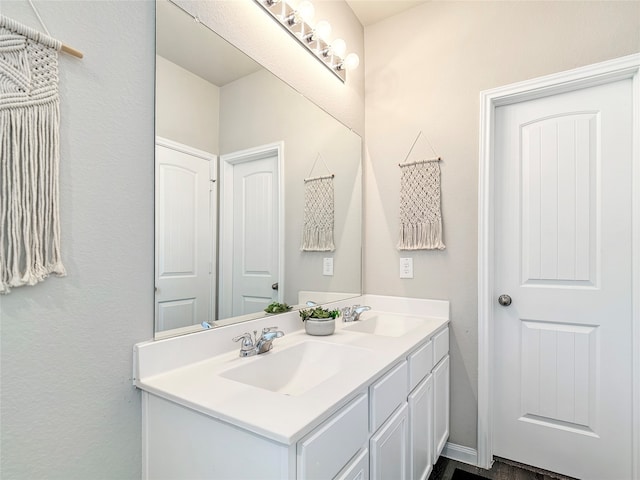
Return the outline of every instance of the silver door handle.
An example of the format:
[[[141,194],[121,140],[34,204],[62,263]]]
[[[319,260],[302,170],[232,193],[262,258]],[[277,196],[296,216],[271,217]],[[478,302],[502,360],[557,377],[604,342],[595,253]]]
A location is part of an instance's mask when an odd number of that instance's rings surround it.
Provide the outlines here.
[[[506,294],[503,294],[498,297],[498,303],[502,306],[507,306],[511,305],[512,301],[511,297],[510,296]]]

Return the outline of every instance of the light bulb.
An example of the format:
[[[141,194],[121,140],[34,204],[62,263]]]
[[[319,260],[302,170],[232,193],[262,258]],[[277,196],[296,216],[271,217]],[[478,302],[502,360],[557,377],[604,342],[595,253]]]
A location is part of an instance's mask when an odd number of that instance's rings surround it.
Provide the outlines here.
[[[346,43],[344,40],[340,39],[335,39],[331,44],[331,49],[333,54],[338,56],[342,58],[344,55],[346,51]]]
[[[326,41],[327,37],[330,35],[332,28],[328,21],[324,20],[319,21],[314,30],[314,38],[318,38]]]
[[[343,68],[347,70],[353,70],[357,68],[359,64],[359,58],[357,54],[353,53],[349,53],[345,58],[343,64]]]
[[[303,0],[298,6],[296,10],[298,15],[306,22],[309,22],[313,17],[315,13],[315,9],[312,3],[307,0]]]

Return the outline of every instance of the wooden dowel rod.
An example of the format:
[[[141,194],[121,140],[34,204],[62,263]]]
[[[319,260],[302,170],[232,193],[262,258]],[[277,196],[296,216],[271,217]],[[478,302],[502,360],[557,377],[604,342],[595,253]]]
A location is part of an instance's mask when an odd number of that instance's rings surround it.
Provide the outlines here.
[[[62,44],[61,51],[71,55],[78,58],[83,58],[83,53],[71,47],[64,44]]]

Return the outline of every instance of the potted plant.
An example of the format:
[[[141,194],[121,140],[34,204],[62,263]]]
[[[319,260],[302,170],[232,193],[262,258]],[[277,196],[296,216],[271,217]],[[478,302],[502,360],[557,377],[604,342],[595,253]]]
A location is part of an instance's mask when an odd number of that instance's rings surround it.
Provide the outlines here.
[[[339,309],[329,310],[319,306],[316,307],[299,311],[300,316],[305,325],[306,334],[318,336],[324,336],[333,334],[335,330],[335,319],[341,314]]]
[[[270,304],[263,310],[267,313],[270,314],[274,314],[283,313],[288,311],[292,309],[292,306],[290,306],[285,303],[282,303],[274,302]]]

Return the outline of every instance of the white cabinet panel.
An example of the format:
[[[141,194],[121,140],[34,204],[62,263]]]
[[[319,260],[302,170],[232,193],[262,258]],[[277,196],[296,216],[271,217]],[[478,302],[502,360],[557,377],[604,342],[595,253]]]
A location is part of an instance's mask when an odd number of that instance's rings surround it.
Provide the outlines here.
[[[406,402],[402,407],[398,409],[385,425],[372,437],[370,442],[371,460],[371,480],[409,480],[409,464],[408,443],[409,439],[408,406]]]
[[[434,461],[439,456],[449,436],[449,423],[450,401],[449,395],[450,381],[449,356],[447,355],[436,367],[433,372],[434,390]]]
[[[356,456],[334,480],[369,480],[369,452],[368,448],[366,448]]]
[[[590,194],[597,183],[594,175],[597,170],[599,135],[599,114],[594,111],[555,115],[521,126],[522,144],[522,283],[568,281],[578,285],[588,281],[592,283],[597,251],[596,229],[592,228],[596,221],[596,203],[591,201]]]
[[[433,365],[437,365],[444,356],[448,354],[449,350],[449,330],[450,329],[446,328],[434,336],[433,340],[434,346],[434,358]]]
[[[408,393],[408,371],[407,362],[403,361],[370,387],[371,405],[371,431],[375,432],[401,403],[406,402],[406,398]]]
[[[434,461],[433,453],[433,437],[434,431],[433,408],[433,375],[429,375],[408,397],[410,433],[409,447],[410,461],[410,478],[413,480],[425,480],[431,472]]]
[[[334,477],[360,449],[366,442],[368,435],[368,399],[367,394],[363,393],[304,439],[298,443],[298,478],[310,480],[314,479],[325,480]]]
[[[409,391],[411,391],[430,373],[434,365],[433,343],[432,341],[428,341],[408,356],[409,370]]]

